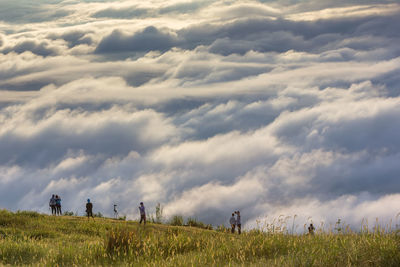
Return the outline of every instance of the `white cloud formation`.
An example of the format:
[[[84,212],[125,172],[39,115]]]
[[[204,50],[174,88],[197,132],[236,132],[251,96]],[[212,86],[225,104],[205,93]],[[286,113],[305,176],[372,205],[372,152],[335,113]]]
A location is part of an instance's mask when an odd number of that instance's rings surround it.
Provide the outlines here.
[[[385,224],[399,212],[394,203],[398,201],[400,146],[397,135],[400,130],[400,35],[398,29],[400,6],[396,1],[333,1],[157,1],[56,1],[40,0],[35,4],[25,1],[0,3],[0,206],[11,210],[28,209],[46,212],[50,194],[61,194],[64,209],[83,214],[85,199],[90,198],[95,204],[95,212],[111,215],[114,202],[131,219],[137,217],[137,204],[143,200],[149,212],[154,212],[155,203],[162,203],[167,217],[177,214],[194,217],[214,225],[225,223],[233,210],[241,210],[245,227],[254,227],[259,219],[271,222],[279,217],[296,214],[299,227],[308,222],[332,224],[340,218],[358,230],[363,219],[373,220],[378,216]]]

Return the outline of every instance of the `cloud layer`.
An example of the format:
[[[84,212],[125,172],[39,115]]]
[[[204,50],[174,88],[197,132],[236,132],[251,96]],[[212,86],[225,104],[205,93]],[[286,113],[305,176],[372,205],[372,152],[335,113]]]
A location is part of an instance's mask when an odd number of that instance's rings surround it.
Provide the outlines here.
[[[33,5],[28,1],[0,4],[0,207],[14,210],[29,209],[46,212],[50,194],[62,195],[64,209],[82,214],[85,199],[92,198],[96,211],[111,216],[113,203],[117,203],[121,213],[133,218],[138,217],[137,204],[143,200],[151,213],[158,202],[163,205],[166,218],[175,214],[194,217],[215,225],[226,223],[232,210],[241,210],[245,227],[254,227],[261,220],[269,221],[280,216],[297,216],[300,226],[308,221],[333,223],[339,218],[358,228],[363,220],[378,217],[385,223],[400,212],[393,203],[399,200],[400,122],[400,35],[398,30],[400,5],[394,1],[337,1],[123,1],[40,1]]]

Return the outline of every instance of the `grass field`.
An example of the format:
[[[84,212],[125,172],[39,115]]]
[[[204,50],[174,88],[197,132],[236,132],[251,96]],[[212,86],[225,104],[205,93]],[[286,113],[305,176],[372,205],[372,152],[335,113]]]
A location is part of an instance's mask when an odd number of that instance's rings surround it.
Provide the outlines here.
[[[0,209],[0,265],[79,266],[181,266],[400,266],[400,237],[395,233],[344,233],[340,234],[320,233],[313,236],[263,233],[259,231],[244,232],[241,236],[213,230],[207,230],[191,227],[149,224],[144,227],[135,222],[100,218],[88,221],[85,217],[68,216],[54,217],[31,212],[20,212],[14,213]]]

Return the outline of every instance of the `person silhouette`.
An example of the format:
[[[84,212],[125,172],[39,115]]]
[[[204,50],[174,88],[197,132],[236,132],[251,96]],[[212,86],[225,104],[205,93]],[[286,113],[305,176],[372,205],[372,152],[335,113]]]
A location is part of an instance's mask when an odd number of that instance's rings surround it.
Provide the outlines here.
[[[143,202],[140,202],[139,211],[140,209],[140,214],[141,218],[139,223],[141,224],[143,220],[145,226],[146,222],[146,217],[145,208]]]
[[[54,194],[53,194],[49,202],[49,207],[50,205],[52,215],[56,215],[56,199]]]
[[[308,228],[308,232],[310,235],[314,235],[314,232],[315,228],[311,222]]]
[[[235,215],[233,212],[232,215],[229,221],[229,222],[231,226],[231,233],[235,233],[236,222]]]
[[[62,215],[61,206],[61,198],[57,195],[55,196],[56,206],[56,211],[57,215]]]
[[[240,211],[236,211],[235,213],[237,214],[236,223],[238,229],[238,233],[240,236],[241,232],[241,218]]]
[[[94,220],[93,211],[93,205],[90,201],[90,199],[87,199],[86,207],[86,211],[88,219],[88,221],[91,216]]]
[[[114,216],[116,220],[118,217],[118,212],[116,206],[117,208],[117,204],[114,204]]]

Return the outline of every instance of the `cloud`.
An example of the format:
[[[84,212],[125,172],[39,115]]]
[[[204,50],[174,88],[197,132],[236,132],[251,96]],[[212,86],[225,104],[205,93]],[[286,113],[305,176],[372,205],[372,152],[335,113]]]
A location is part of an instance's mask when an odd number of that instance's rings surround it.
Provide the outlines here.
[[[42,1],[34,2],[2,3],[2,13],[27,14],[17,19],[5,16],[0,26],[0,185],[0,205],[11,210],[28,209],[46,212],[50,194],[61,194],[64,209],[83,214],[85,199],[91,198],[96,210],[110,217],[115,202],[123,214],[134,220],[138,215],[137,204],[143,200],[150,214],[157,203],[162,203],[167,218],[175,214],[195,217],[207,223],[226,224],[232,210],[240,210],[245,227],[256,227],[257,220],[278,221],[295,214],[298,228],[311,221],[331,226],[340,218],[358,230],[363,218],[380,217],[385,224],[398,213],[391,201],[397,200],[400,147],[396,134],[399,130],[399,36],[397,28],[399,5],[392,1],[368,1],[361,5],[356,1],[191,1],[145,2],[135,5],[128,1]],[[55,15],[56,9],[66,13],[67,17]]]
[[[179,3],[171,5],[168,5],[164,7],[160,8],[159,13],[161,14],[172,13],[183,14],[190,13],[194,11],[196,11],[210,3],[210,1],[190,1],[192,2],[183,3]]]
[[[51,34],[49,37],[54,40],[60,38],[64,40],[68,43],[68,48],[72,48],[78,45],[86,44],[87,45],[91,45],[93,41],[91,37],[89,36],[87,32],[77,30],[73,30],[73,31],[63,33],[59,35],[55,34]]]
[[[33,40],[26,40],[21,42],[20,42],[13,47],[6,47],[2,49],[2,53],[7,54],[11,52],[14,52],[20,54],[29,51],[37,55],[44,56],[57,55],[59,51],[55,48],[50,47],[48,43],[44,41],[39,43]]]
[[[111,62],[108,64],[104,64],[96,62],[91,62],[87,60],[73,56],[69,56],[49,57],[43,58],[32,55],[26,55],[25,53],[23,58],[10,54],[8,54],[3,63],[4,69],[0,75],[3,79],[0,83],[0,87],[10,90],[29,91],[39,90],[49,84],[62,85],[71,82],[89,77],[123,77],[131,86],[139,86],[148,82],[152,79],[163,75],[166,70],[165,64],[159,64],[155,66],[151,64],[128,61]],[[16,60],[14,65],[7,64],[7,59],[12,60]]]
[[[145,17],[149,12],[150,11],[144,8],[131,7],[127,8],[125,7],[123,8],[118,9],[112,8],[105,9],[95,12],[92,16],[92,17],[97,18],[105,18],[124,19]]]
[[[119,31],[115,31],[101,41],[97,47],[96,52],[101,53],[108,52],[145,51],[159,50],[163,52],[173,47],[179,47],[185,49],[193,49],[202,45],[210,46],[210,51],[224,55],[235,53],[244,54],[249,51],[272,52],[283,52],[291,50],[313,52],[321,52],[328,49],[345,47],[369,50],[382,44],[382,41],[389,44],[389,40],[381,40],[379,43],[360,41],[372,38],[367,36],[390,36],[397,39],[399,34],[390,27],[384,27],[389,24],[397,23],[397,16],[390,16],[386,17],[378,16],[345,19],[339,20],[333,19],[308,22],[296,22],[280,18],[276,19],[264,18],[248,18],[246,16],[225,24],[201,24],[185,28],[178,31],[162,32],[151,26],[146,28],[142,31],[131,35],[125,35]],[[345,43],[351,34],[352,43]]]
[[[0,135],[2,149],[8,150],[11,154],[4,154],[0,159],[1,164],[36,165],[44,165],[61,158],[70,150],[83,150],[91,154],[120,155],[127,154],[132,150],[144,153],[154,145],[171,136],[175,130],[173,126],[169,126],[159,115],[151,111],[140,111],[129,114],[117,108],[113,108],[109,110],[92,113],[79,113],[67,110],[58,111],[38,121],[29,114],[21,114],[6,123],[9,127],[3,129]],[[42,147],[41,152],[36,151],[38,147]],[[31,157],[36,154],[35,160]],[[157,127],[162,128],[160,132]],[[23,127],[19,127],[20,122]]]
[[[354,1],[351,3],[348,1],[337,1],[334,6],[330,1],[303,1],[299,5],[289,8],[293,10],[287,17],[293,20],[302,20],[309,21],[322,19],[339,18],[362,17],[379,14],[392,15],[398,12],[398,5],[393,1],[390,0],[385,3],[382,1],[371,1],[362,3]]]
[[[142,31],[135,34],[131,36],[126,36],[121,32],[117,30],[113,31],[110,35],[102,39],[96,49],[97,54],[98,53],[125,52],[125,51],[146,52],[154,50],[165,51],[169,50],[174,46],[177,41],[175,36],[167,32],[163,32],[152,26],[148,26]]]
[[[39,5],[25,0],[20,1],[4,2],[0,3],[0,15],[1,21],[20,24],[27,23],[37,23],[49,21],[64,17],[70,14],[67,10],[61,9],[54,9],[61,1],[48,1],[40,0]]]

